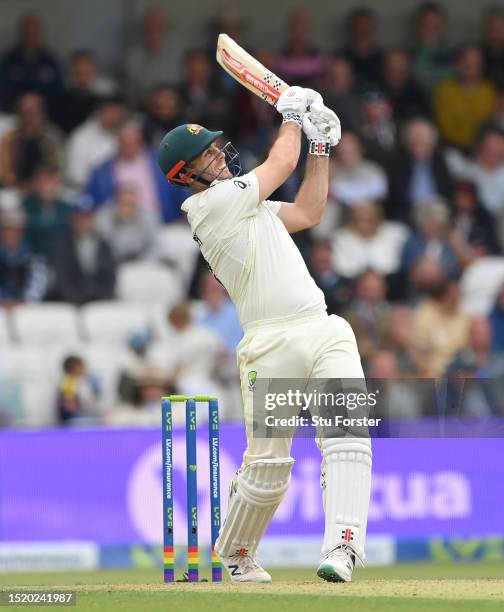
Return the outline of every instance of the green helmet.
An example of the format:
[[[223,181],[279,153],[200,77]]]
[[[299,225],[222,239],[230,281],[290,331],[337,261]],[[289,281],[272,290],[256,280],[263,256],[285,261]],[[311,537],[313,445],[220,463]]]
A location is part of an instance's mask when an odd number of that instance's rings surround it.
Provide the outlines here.
[[[180,171],[192,171],[187,165],[202,153],[206,149],[218,138],[224,133],[221,131],[210,131],[200,125],[194,124],[185,124],[177,127],[168,132],[161,141],[158,152],[158,163],[163,173],[169,181],[178,184],[185,184],[187,180],[180,177]]]

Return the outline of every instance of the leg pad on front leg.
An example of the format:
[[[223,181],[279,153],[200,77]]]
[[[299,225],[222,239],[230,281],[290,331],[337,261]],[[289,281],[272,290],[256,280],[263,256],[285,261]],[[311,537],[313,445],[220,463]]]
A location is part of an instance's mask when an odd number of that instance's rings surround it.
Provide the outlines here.
[[[232,484],[227,515],[216,544],[216,549],[219,555],[226,557],[238,554],[247,554],[254,558],[261,539],[269,524],[289,485],[291,472],[294,461],[291,457],[283,459],[263,459],[254,461],[244,466],[238,471]]]
[[[370,495],[372,458],[371,443],[367,438],[330,438],[321,440],[320,445],[323,457],[322,472],[322,481],[325,515],[325,532],[322,550],[323,556],[338,546],[347,545],[351,547],[359,559],[364,562],[364,548]]]

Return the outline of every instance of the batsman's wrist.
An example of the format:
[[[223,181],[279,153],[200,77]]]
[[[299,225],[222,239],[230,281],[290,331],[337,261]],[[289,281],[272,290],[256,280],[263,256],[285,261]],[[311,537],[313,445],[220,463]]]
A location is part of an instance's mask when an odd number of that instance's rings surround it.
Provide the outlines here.
[[[309,151],[308,151],[310,155],[321,156],[330,156],[330,141],[323,139],[310,139],[309,142]]]
[[[302,117],[303,116],[298,113],[292,112],[285,112],[287,113],[283,113],[282,118],[283,117],[282,123],[286,123],[291,122],[296,123],[301,129],[303,125]]]

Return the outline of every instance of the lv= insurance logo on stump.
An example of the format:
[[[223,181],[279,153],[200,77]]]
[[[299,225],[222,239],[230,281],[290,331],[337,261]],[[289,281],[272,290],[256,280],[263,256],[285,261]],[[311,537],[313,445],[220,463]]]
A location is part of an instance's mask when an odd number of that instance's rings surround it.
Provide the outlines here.
[[[197,470],[196,431],[197,427],[196,402],[208,403],[209,418],[208,420],[209,436],[211,531],[211,552],[212,582],[222,582],[222,568],[215,551],[215,543],[218,537],[221,523],[220,494],[219,430],[218,399],[212,396],[174,396],[162,397],[162,455],[163,477],[163,551],[164,583],[175,582],[173,476],[173,420],[172,403],[185,403],[187,506],[187,522],[188,526],[187,543],[188,570],[186,581],[191,582],[199,582],[198,515],[197,498]]]

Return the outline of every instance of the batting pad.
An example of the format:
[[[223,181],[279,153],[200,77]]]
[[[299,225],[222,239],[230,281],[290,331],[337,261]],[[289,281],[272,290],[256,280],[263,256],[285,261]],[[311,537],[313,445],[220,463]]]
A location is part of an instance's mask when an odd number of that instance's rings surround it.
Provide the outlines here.
[[[337,439],[322,439],[321,446],[323,457],[321,483],[323,491],[323,496],[325,515],[325,531],[322,549],[323,556],[339,545],[344,544],[350,545],[362,563],[365,559],[364,548],[370,495],[372,456],[370,439]]]
[[[216,544],[216,550],[220,556],[228,557],[238,554],[247,554],[254,557],[261,539],[269,524],[289,485],[291,472],[294,461],[291,457],[284,459],[264,459],[251,462],[239,470],[232,484],[227,516]]]

